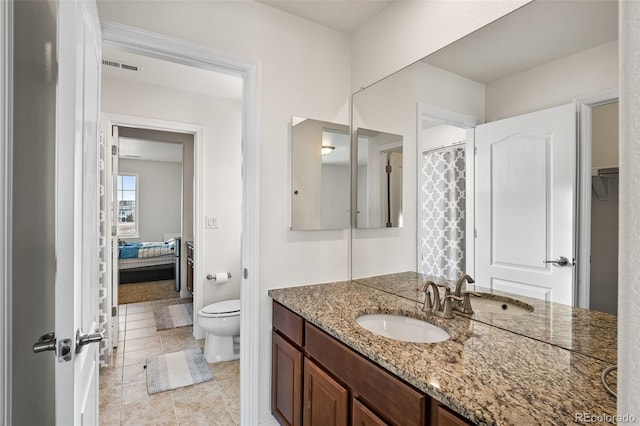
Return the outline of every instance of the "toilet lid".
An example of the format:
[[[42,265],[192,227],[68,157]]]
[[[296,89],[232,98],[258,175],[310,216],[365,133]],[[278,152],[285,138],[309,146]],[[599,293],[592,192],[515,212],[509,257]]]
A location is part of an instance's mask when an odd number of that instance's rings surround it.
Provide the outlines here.
[[[227,300],[218,302],[205,306],[201,311],[202,313],[215,315],[216,314],[223,314],[240,313],[240,299],[235,299],[233,300]]]

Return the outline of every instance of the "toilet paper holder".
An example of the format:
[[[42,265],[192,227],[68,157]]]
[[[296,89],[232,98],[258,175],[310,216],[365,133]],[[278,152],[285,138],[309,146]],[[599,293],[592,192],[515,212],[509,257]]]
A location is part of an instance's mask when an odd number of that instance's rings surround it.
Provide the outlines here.
[[[207,280],[216,280],[216,276],[212,274],[208,274],[206,277]],[[227,273],[227,277],[230,278],[232,277],[232,274],[228,272]]]

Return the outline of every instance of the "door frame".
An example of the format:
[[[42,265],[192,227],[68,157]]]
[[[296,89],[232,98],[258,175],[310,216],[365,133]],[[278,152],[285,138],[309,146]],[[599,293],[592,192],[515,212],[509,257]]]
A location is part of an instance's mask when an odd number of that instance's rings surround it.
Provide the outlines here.
[[[109,21],[101,20],[103,41],[117,45],[135,53],[182,64],[242,77],[244,81],[242,109],[243,118],[242,127],[242,177],[243,181],[242,210],[242,254],[243,278],[241,288],[241,320],[240,343],[242,350],[240,361],[240,424],[259,424],[259,397],[258,393],[259,315],[259,274],[259,187],[260,163],[260,63],[257,59],[221,51],[208,46],[187,41]],[[196,210],[195,214],[196,218],[203,213]]]
[[[416,148],[416,169],[420,170],[422,138],[422,121],[428,121],[434,124],[446,124],[466,129],[467,135],[465,146],[465,176],[466,193],[465,212],[466,217],[465,230],[465,241],[466,273],[475,276],[475,165],[475,126],[484,123],[484,119],[444,109],[421,102],[417,102]],[[419,246],[416,246],[416,266],[421,263]],[[416,223],[416,231],[421,224]],[[419,221],[419,213],[415,220]]]
[[[10,231],[12,227],[11,208],[12,142],[12,113],[13,95],[12,91],[13,81],[12,75],[13,65],[12,47],[13,43],[13,3],[2,1],[0,5],[0,66],[0,188],[0,259],[0,389],[0,424],[11,424],[11,370],[12,366],[11,355],[12,314],[11,293],[11,248],[12,236]]]
[[[619,97],[618,88],[613,88],[574,99],[578,108],[577,179],[577,193],[576,250],[577,273],[576,280],[576,296],[573,304],[581,308],[589,309],[590,303],[590,263],[591,241],[591,200],[592,152],[592,140],[591,136],[592,118],[591,112],[594,107],[618,101]]]
[[[189,134],[193,135],[194,167],[194,204],[193,208],[194,214],[193,230],[194,234],[194,244],[198,247],[198,243],[203,241],[203,232],[202,215],[196,215],[195,212],[200,211],[202,205],[204,184],[203,179],[203,163],[204,151],[203,142],[204,127],[200,125],[149,118],[123,114],[109,113],[103,112],[102,117],[102,131],[105,136],[107,154],[112,155],[109,147],[113,141],[112,126],[144,129]],[[110,271],[116,267],[110,258],[106,269]],[[194,298],[194,306],[199,306],[197,292]],[[181,232],[184,236],[183,230],[182,206],[181,209]],[[109,216],[106,223],[111,223]],[[112,287],[109,293],[114,294]],[[109,285],[113,287],[113,280]],[[114,321],[111,316],[109,321]],[[204,277],[196,277],[200,280]],[[115,293],[117,297],[117,288]],[[115,338],[117,343],[117,334]],[[111,331],[111,323],[109,325]]]

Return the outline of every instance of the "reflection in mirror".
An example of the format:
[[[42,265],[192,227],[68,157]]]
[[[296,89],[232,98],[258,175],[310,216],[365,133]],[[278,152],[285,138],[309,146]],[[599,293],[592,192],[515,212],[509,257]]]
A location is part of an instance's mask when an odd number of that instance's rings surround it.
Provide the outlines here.
[[[428,276],[451,280],[456,280],[466,269],[466,129],[439,122],[422,130],[418,137],[418,228],[417,232],[419,272]]]
[[[315,230],[344,229],[349,227],[349,165],[350,157],[349,128],[345,125],[297,117],[292,117],[292,137],[291,160],[292,179],[291,186],[291,230]]]
[[[402,227],[402,181],[403,139],[401,135],[359,128],[356,132],[357,144],[357,173],[356,177],[357,207],[357,228],[365,228]]]
[[[483,276],[479,262],[486,257],[506,253],[505,259],[530,253],[535,256],[518,264],[532,265],[527,269],[560,277],[572,291],[562,296],[541,279],[520,287],[521,293],[563,303],[573,303],[585,294],[585,276],[592,275],[591,289],[596,284],[594,271],[580,269],[589,264],[589,247],[576,253],[576,239],[582,243],[589,237],[581,232],[589,226],[590,216],[573,208],[591,192],[591,179],[575,180],[576,172],[593,167],[584,160],[590,158],[590,147],[577,158],[583,163],[573,164],[577,156],[564,152],[540,151],[548,165],[539,169],[545,173],[553,166],[569,171],[570,181],[560,188],[554,186],[550,193],[563,194],[562,204],[542,196],[540,203],[523,191],[540,179],[530,179],[524,172],[533,162],[533,155],[526,154],[537,146],[527,137],[512,138],[498,146],[502,136],[492,140],[484,137],[500,123],[515,122],[525,116],[546,112],[549,118],[577,99],[599,95],[600,103],[616,101],[618,84],[617,1],[542,2],[534,1],[453,44],[353,95],[353,127],[387,128],[402,134],[405,154],[416,152],[418,162],[404,161],[403,232],[383,234],[357,229],[352,234],[352,279],[412,271],[453,279],[461,265],[474,276],[479,286],[514,292],[521,281],[513,277]],[[448,112],[452,118],[451,125],[461,116],[471,117],[476,122],[462,129],[476,128],[472,147],[477,148],[477,156],[466,148],[466,198],[475,197],[472,203],[467,202],[466,224],[456,223],[459,245],[438,249],[456,269],[434,261],[429,252],[434,243],[420,228],[431,212],[422,208],[425,202],[441,191],[433,185],[425,188],[424,164],[432,161],[424,156],[431,151],[420,144],[428,130],[421,114],[416,115],[416,105]],[[517,236],[532,234],[531,229],[548,229],[559,220],[547,220],[553,211],[560,214],[569,239],[559,250],[550,236],[556,232],[535,232],[536,240]],[[528,221],[512,207],[533,205],[545,214]],[[495,190],[511,189],[501,205],[500,218],[492,212]],[[552,263],[561,256],[577,259],[576,266],[561,267]],[[511,272],[526,269],[507,261],[494,263]],[[490,237],[497,235],[496,226],[501,226],[502,246],[498,250]],[[615,291],[599,290],[590,298],[615,295]],[[506,176],[497,187],[492,179],[499,172]],[[570,131],[574,151],[582,143]],[[448,212],[444,216],[445,222],[463,213]],[[516,131],[522,134],[551,134],[546,131]],[[616,138],[608,138],[610,148],[618,144]],[[445,181],[452,186],[457,179],[454,175]],[[559,139],[555,138],[549,149],[559,146]],[[562,125],[574,130],[577,123],[567,125],[565,119]],[[606,273],[609,281],[616,281],[615,274]],[[445,144],[454,144],[462,139],[455,138]],[[543,178],[553,178],[559,174],[554,172]],[[517,185],[514,177],[523,176]],[[436,227],[427,224],[429,233]],[[534,242],[540,251],[533,253]],[[489,243],[481,247],[479,240]]]

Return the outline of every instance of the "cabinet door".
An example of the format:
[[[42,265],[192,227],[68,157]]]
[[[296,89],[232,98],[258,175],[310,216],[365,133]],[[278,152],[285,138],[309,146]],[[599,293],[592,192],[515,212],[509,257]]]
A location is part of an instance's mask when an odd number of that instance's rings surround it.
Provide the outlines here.
[[[443,405],[438,405],[437,410],[437,426],[469,426],[470,423],[451,412],[447,409],[442,406]]]
[[[388,425],[387,423],[370,410],[362,403],[358,400],[354,398],[352,401],[352,426],[384,426]]]
[[[348,391],[341,385],[318,367],[311,361],[305,358],[304,375],[304,393],[305,397],[304,412],[304,424],[311,426],[336,426],[347,425],[348,421]]]
[[[186,286],[189,292],[193,294],[193,286],[194,272],[194,268],[193,261],[189,258],[187,258],[187,281]]]
[[[301,425],[302,403],[302,365],[303,357],[302,352],[297,349],[283,338],[277,332],[272,332],[272,413],[281,425],[296,426]]]

